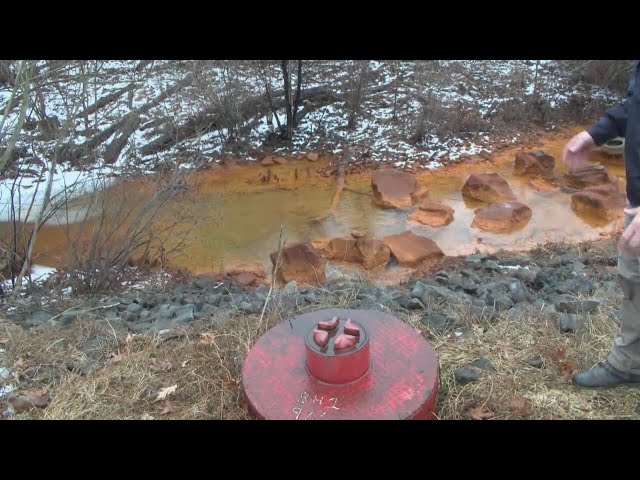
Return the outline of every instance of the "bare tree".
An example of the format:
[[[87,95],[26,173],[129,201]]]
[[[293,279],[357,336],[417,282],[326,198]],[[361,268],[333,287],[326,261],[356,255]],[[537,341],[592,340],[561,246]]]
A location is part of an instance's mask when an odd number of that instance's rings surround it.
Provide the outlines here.
[[[293,132],[296,126],[296,121],[300,100],[300,96],[302,84],[302,60],[298,60],[297,79],[296,94],[294,99],[293,97],[291,83],[290,60],[282,60],[281,63],[284,85],[284,92],[286,115],[287,120],[286,129],[284,136],[285,139],[290,140],[293,138]]]
[[[360,116],[363,101],[366,96],[369,82],[370,61],[349,61],[346,66],[347,72],[345,90],[345,95],[348,112],[348,129],[354,129],[356,125],[359,114]]]
[[[22,91],[22,97],[19,116],[14,129],[10,136],[0,160],[0,175],[4,174],[10,163],[16,142],[21,132],[26,119],[26,114],[29,103],[29,98],[32,74],[35,67],[35,62],[25,62],[21,61],[18,66],[16,76],[16,85],[13,89],[2,119],[0,122],[0,137],[4,138],[5,134],[4,129],[12,101],[19,87]]]

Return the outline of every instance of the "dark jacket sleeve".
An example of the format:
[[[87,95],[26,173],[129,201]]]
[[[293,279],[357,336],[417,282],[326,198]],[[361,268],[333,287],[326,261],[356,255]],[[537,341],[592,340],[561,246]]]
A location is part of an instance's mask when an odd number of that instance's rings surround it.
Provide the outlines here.
[[[590,127],[587,131],[592,138],[597,147],[616,137],[624,137],[626,132],[626,126],[628,115],[628,99],[607,110],[603,116],[596,123]]]
[[[628,116],[628,106],[630,99],[633,94],[633,81],[629,83],[628,96],[626,100],[608,109],[605,113],[595,124],[590,127],[587,131],[593,139],[596,145],[599,146],[616,137],[624,137],[626,133],[626,129]]]

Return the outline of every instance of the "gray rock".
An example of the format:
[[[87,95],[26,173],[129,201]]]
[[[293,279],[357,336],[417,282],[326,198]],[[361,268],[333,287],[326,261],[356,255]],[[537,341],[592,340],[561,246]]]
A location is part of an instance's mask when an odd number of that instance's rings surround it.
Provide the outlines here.
[[[396,302],[403,308],[408,310],[412,300],[411,298],[404,296],[403,296],[396,298]]]
[[[156,316],[161,319],[168,319],[173,318],[175,314],[181,307],[174,305],[165,304],[160,306],[160,307],[156,313]]]
[[[464,367],[457,369],[454,373],[454,377],[457,384],[464,385],[474,382],[479,380],[480,376],[479,372],[477,370],[470,368]]]
[[[594,282],[584,277],[573,279],[561,283],[556,286],[555,291],[560,294],[566,294],[570,293],[575,294],[584,293],[588,295],[592,295],[595,291],[596,286]]]
[[[464,341],[472,339],[474,335],[472,331],[468,330],[464,330],[466,331],[456,331],[456,336],[459,341]]]
[[[87,361],[76,371],[81,375],[88,375],[98,370],[100,368],[99,367],[96,360],[91,359]]]
[[[411,297],[420,299],[424,305],[429,305],[435,300],[443,300],[456,301],[459,297],[452,291],[444,287],[430,285],[426,285],[418,280],[411,293]]]
[[[397,301],[393,300],[388,304],[388,308],[392,311],[397,312],[403,309],[402,308],[402,307]]]
[[[424,294],[426,290],[426,285],[420,281],[417,281],[410,294],[412,298],[416,298],[421,299]]]
[[[575,314],[562,314],[559,318],[559,324],[561,332],[576,332],[579,326],[580,322],[580,317]]]
[[[259,300],[264,301],[266,300],[269,290],[269,289],[266,285],[262,284],[261,284],[255,289],[254,293]]]
[[[288,282],[282,290],[282,294],[285,295],[291,296],[296,294],[297,292],[297,283],[295,280],[291,280],[293,281]]]
[[[151,320],[151,312],[148,310],[145,310],[141,311],[139,316],[140,318],[140,320]]]
[[[425,309],[425,307],[419,299],[415,298],[411,298],[408,304],[408,309],[412,310],[416,310]]]
[[[462,269],[461,272],[462,275],[471,279],[475,282],[477,283],[481,283],[482,282],[482,278],[475,273],[474,271],[467,269]]]
[[[600,301],[594,300],[569,300],[563,299],[556,302],[555,305],[557,311],[563,313],[591,313],[597,311],[600,305]]]
[[[491,370],[495,371],[495,367],[489,359],[485,357],[482,357],[477,359],[473,362],[471,364],[472,367],[482,370]]]
[[[254,313],[261,313],[264,302],[262,302],[255,299],[251,301],[252,308]]]
[[[138,333],[142,333],[149,330],[153,325],[152,322],[138,322],[140,323],[127,322],[127,325],[128,329],[134,332]]]
[[[524,290],[524,287],[518,279],[513,279],[508,282],[508,291],[512,293]]]
[[[238,309],[242,312],[248,314],[255,314],[261,312],[261,308],[262,308],[261,304],[257,301],[250,302],[248,301],[242,301],[238,307]]]
[[[487,256],[488,255],[481,253],[477,253],[479,254],[468,255],[465,259],[465,263],[468,265],[473,266],[480,265],[482,262]]]
[[[307,303],[312,304],[317,303],[317,299],[315,294],[314,292],[310,292],[305,294],[304,294],[303,298]]]
[[[510,259],[505,259],[501,260],[501,263],[506,266],[525,266],[531,263],[531,259],[528,255],[524,254],[526,255],[518,255],[517,257]]]
[[[470,278],[464,278],[461,274],[457,273],[452,273],[449,277],[447,282],[449,286],[453,288],[463,286],[463,282],[466,280],[469,281],[469,280],[473,282],[474,281]]]
[[[489,282],[487,283],[479,286],[476,293],[477,293],[478,297],[481,297],[493,292],[495,290],[499,289],[498,283],[494,282]]]
[[[434,278],[437,282],[444,283],[448,283],[450,277],[450,273],[446,271],[443,270],[436,273]]]
[[[619,291],[620,287],[619,283],[615,280],[612,280],[604,282],[603,287],[604,291],[608,293],[611,293]]]
[[[487,302],[486,300],[487,305],[492,306],[498,311],[504,311],[508,310],[513,307],[514,303],[512,299],[508,295],[502,294],[495,296],[491,294],[487,296]]]
[[[543,364],[543,360],[539,358],[535,358],[534,359],[530,359],[527,363],[531,366],[535,368],[542,368]]]
[[[129,323],[129,322],[133,323],[138,321],[140,317],[139,315],[128,311],[125,311],[122,315],[121,317],[124,321]]]
[[[160,319],[153,322],[151,328],[150,326],[150,331],[157,332],[159,332],[165,330],[170,329],[173,323],[173,321],[169,319]]]
[[[175,323],[187,323],[191,322],[195,320],[194,311],[194,305],[190,304],[180,307],[175,313]]]
[[[499,271],[500,269],[499,265],[496,262],[492,260],[488,260],[484,263],[484,267],[489,270],[495,271]]]
[[[131,303],[127,308],[127,312],[138,315],[143,311],[143,307],[141,304],[137,303]]]
[[[219,306],[222,300],[223,296],[221,293],[217,293],[213,294],[208,294],[205,299],[206,303],[208,303],[215,306]]]
[[[134,303],[136,297],[132,295],[124,294],[126,295],[121,295],[119,298],[120,303],[128,306],[130,304]]]
[[[514,271],[511,275],[525,283],[530,284],[534,283],[537,279],[537,273],[530,269],[520,268]]]
[[[553,267],[570,265],[574,262],[574,258],[572,255],[568,254],[564,254],[557,257],[553,259],[549,264]]]
[[[214,314],[218,309],[218,308],[212,305],[205,303],[199,311],[194,312],[194,316],[196,320],[208,317]]]
[[[454,321],[444,316],[435,314],[428,314],[423,316],[420,320],[421,323],[428,328],[440,334],[444,334],[454,326]]]
[[[147,296],[143,301],[143,304],[142,304],[145,309],[151,309],[155,308],[158,303],[155,297],[151,296]]]
[[[509,321],[517,321],[522,319],[526,316],[532,306],[527,302],[523,302],[517,304],[507,312],[506,317]]]
[[[543,298],[538,298],[533,302],[532,306],[536,311],[555,314],[556,313],[556,309],[554,305],[551,300],[546,300]]]
[[[160,293],[155,296],[156,301],[156,305],[162,304],[165,303],[170,303],[170,295],[166,293]]]
[[[371,299],[366,299],[364,300],[357,300],[354,305],[355,308],[365,310],[380,310],[384,311],[386,310],[384,306],[375,300]],[[396,311],[399,310],[399,305],[397,305]]]
[[[243,293],[233,293],[231,297],[231,303],[237,307],[243,302],[248,300],[248,297]]]
[[[477,298],[472,298],[471,303],[472,306],[480,307],[482,308],[486,307],[486,303],[482,300]]]
[[[473,293],[477,292],[478,288],[478,285],[470,278],[464,278],[461,283],[461,285],[460,285],[465,292],[469,293]]]
[[[393,296],[392,294],[388,292],[384,292],[379,296],[378,301],[381,304],[386,305],[390,305],[394,300]]]
[[[48,312],[43,311],[39,311],[31,315],[28,319],[24,321],[24,326],[28,327],[32,327],[44,324],[54,317],[54,315]]]
[[[109,321],[115,320],[119,320],[119,314],[117,310],[111,309],[103,309],[102,312],[102,316],[106,319],[111,320]]]
[[[585,265],[581,262],[577,261],[574,261],[573,264],[573,271],[577,274],[583,273],[585,269]]]
[[[525,291],[523,290],[516,290],[518,291],[510,292],[509,296],[513,302],[517,304],[522,302],[526,302],[527,300],[527,295]]]
[[[64,314],[57,319],[58,323],[62,326],[69,326],[77,320],[78,314],[79,313],[73,312],[69,312],[65,314]]]

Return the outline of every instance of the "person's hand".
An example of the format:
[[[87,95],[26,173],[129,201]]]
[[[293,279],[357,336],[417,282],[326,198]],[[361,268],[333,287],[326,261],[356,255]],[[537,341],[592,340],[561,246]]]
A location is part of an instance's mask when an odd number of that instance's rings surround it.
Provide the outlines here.
[[[563,155],[563,161],[571,171],[576,169],[588,166],[587,157],[590,150],[595,146],[595,142],[588,132],[584,131],[571,138],[564,148]]]
[[[618,248],[632,255],[640,256],[640,215],[637,214],[637,209],[625,209],[625,213],[636,214],[636,215],[632,221],[625,229],[618,243]]]

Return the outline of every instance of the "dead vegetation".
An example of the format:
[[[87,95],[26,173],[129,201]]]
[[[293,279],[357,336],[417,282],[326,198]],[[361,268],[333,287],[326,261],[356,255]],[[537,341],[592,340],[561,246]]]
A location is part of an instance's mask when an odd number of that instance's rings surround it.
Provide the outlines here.
[[[0,361],[13,372],[15,377],[4,382],[16,386],[12,409],[19,410],[12,418],[67,419],[250,419],[242,393],[242,365],[247,352],[266,330],[295,313],[324,308],[348,308],[358,296],[358,286],[323,292],[321,305],[289,305],[275,292],[264,315],[239,315],[229,319],[212,318],[202,323],[151,336],[135,335],[113,328],[109,322],[86,316],[71,329],[57,330],[42,328],[27,330],[8,322],[0,323],[0,348],[6,351]],[[591,366],[605,357],[620,325],[615,313],[620,307],[621,293],[608,291],[602,286],[593,296],[603,300],[598,313],[586,314],[577,333],[561,333],[555,317],[545,311],[529,310],[518,318],[509,318],[505,315],[493,320],[479,317],[464,306],[446,305],[448,315],[458,319],[466,333],[460,336],[439,334],[425,327],[417,314],[401,315],[402,319],[422,332],[434,347],[441,366],[441,381],[437,416],[442,419],[628,419],[639,417],[637,389],[626,387],[609,390],[583,390],[570,384],[571,373]],[[462,385],[456,382],[455,370],[473,365],[480,358],[491,365],[480,373],[479,381]],[[612,247],[608,245],[589,250],[588,257],[596,259]],[[531,255],[550,255],[541,249]],[[586,245],[574,247],[586,254]],[[613,266],[601,266],[611,274]]]

